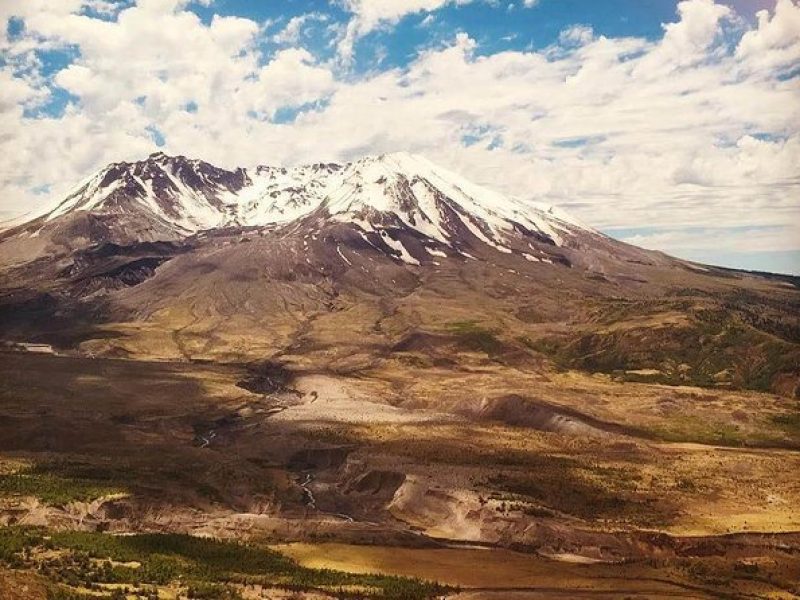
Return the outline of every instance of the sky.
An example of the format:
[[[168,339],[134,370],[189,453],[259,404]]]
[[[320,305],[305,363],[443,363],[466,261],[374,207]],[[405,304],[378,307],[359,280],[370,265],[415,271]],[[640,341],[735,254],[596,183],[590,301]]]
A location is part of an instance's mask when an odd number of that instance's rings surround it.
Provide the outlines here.
[[[366,155],[398,151],[416,152],[481,184],[524,200],[555,204],[610,236],[692,260],[735,267],[800,274],[800,0],[264,0],[0,0],[0,220],[15,218],[61,199],[79,182],[110,162],[140,159],[157,150],[200,158],[222,167],[351,160]]]

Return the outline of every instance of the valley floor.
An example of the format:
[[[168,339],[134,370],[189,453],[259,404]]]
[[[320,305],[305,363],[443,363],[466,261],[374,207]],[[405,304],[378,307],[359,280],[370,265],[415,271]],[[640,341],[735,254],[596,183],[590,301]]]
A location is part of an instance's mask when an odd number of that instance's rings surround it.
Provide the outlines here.
[[[119,360],[5,351],[0,362],[0,598],[72,599],[124,589],[130,596],[225,598],[325,597],[333,593],[389,598],[421,598],[446,595],[461,599],[598,598],[792,598],[800,594],[800,434],[793,419],[796,401],[767,394],[620,382],[576,372],[533,372],[484,361],[462,361],[457,368],[411,368],[392,358],[349,375],[279,366]]]

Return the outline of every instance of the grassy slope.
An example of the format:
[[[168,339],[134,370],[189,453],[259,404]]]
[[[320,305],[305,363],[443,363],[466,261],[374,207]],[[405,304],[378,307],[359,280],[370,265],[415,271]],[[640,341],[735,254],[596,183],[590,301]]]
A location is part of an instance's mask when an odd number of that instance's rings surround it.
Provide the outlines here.
[[[783,385],[782,379],[800,377],[800,330],[796,302],[788,300],[786,306],[752,294],[748,296],[750,304],[738,297],[744,294],[711,295],[679,290],[675,297],[656,301],[601,303],[591,312],[591,322],[565,334],[525,340],[530,347],[549,356],[558,367],[613,374],[625,381],[772,391],[792,395],[797,392]]]
[[[280,553],[265,547],[173,534],[149,534],[121,536],[87,532],[56,532],[27,528],[0,528],[0,562],[15,568],[35,568],[52,582],[73,588],[86,588],[102,591],[110,584],[126,584],[138,589],[177,583],[192,590],[204,590],[209,598],[238,597],[235,584],[256,584],[302,590],[344,591],[343,596],[395,599],[423,599],[439,594],[445,589],[434,584],[408,578],[364,574],[358,575],[332,570],[305,568]]]

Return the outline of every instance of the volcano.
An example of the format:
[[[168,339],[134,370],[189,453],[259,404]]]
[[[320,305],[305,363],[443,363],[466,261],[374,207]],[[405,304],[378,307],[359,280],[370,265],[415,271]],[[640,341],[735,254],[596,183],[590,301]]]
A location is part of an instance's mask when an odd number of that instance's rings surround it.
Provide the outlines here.
[[[246,361],[278,358],[330,368],[358,369],[399,352],[416,352],[432,363],[458,363],[463,351],[532,368],[552,365],[664,382],[765,389],[794,395],[798,376],[797,279],[700,265],[616,241],[556,208],[511,198],[482,187],[421,157],[404,152],[368,157],[346,164],[319,163],[291,168],[264,166],[226,170],[203,161],[156,153],[139,162],[112,163],[75,187],[63,200],[25,221],[7,226],[0,236],[0,336],[7,341],[51,343],[68,352],[157,359]]]

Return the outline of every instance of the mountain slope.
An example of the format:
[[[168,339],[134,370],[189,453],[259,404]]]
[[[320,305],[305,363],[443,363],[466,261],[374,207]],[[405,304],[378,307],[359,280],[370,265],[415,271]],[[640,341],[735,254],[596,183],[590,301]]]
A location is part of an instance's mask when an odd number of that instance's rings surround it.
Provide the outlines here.
[[[452,245],[467,232],[502,251],[509,250],[500,244],[508,233],[526,234],[555,245],[560,245],[559,232],[569,233],[569,227],[578,230],[589,229],[551,207],[526,205],[476,185],[419,157],[403,153],[398,153],[374,158],[367,158],[347,166],[340,180],[335,182],[322,208],[332,217],[343,222],[356,222],[368,229],[380,228],[387,224],[414,229],[433,240]]]
[[[75,352],[142,358],[242,361],[281,359],[320,369],[361,370],[386,360],[405,360],[422,367],[464,367],[494,361],[544,373],[553,368],[599,371],[627,379],[718,387],[746,387],[796,395],[800,378],[800,296],[796,280],[700,266],[615,241],[554,209],[522,203],[477,186],[418,156],[396,154],[365,158],[345,165],[323,163],[290,169],[267,167],[229,171],[186,158],[154,155],[142,162],[113,164],[79,186],[68,198],[45,214],[0,235],[0,341],[44,341]]]

